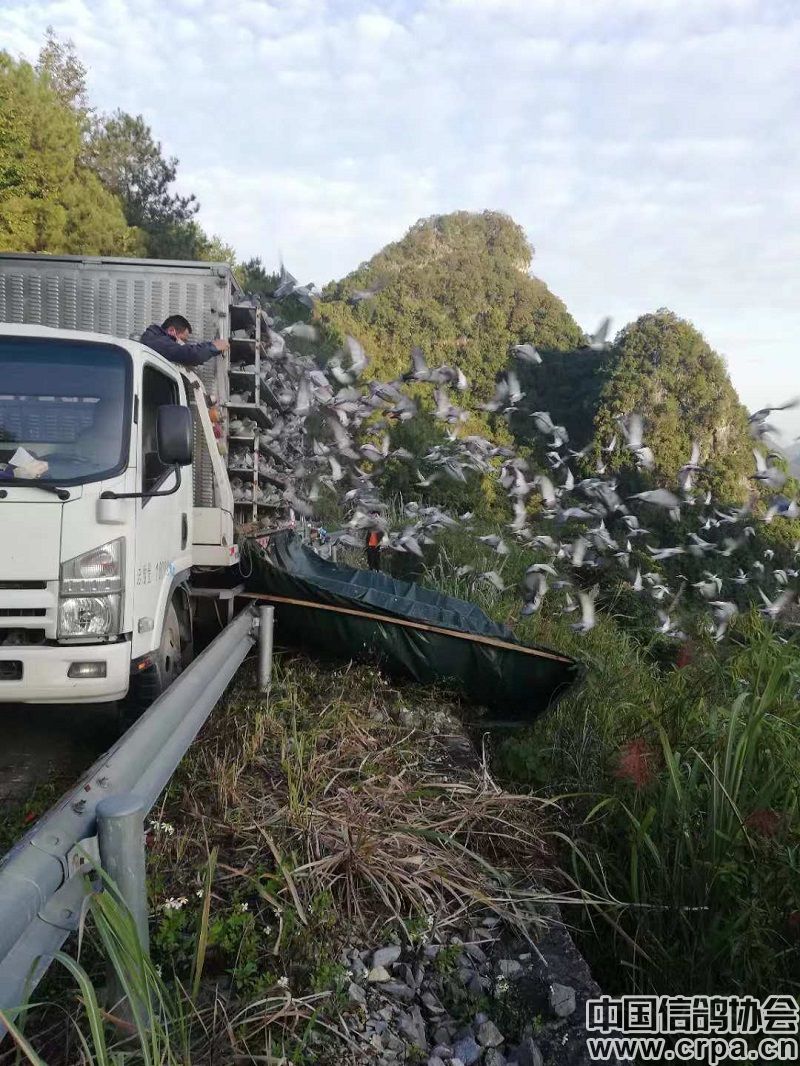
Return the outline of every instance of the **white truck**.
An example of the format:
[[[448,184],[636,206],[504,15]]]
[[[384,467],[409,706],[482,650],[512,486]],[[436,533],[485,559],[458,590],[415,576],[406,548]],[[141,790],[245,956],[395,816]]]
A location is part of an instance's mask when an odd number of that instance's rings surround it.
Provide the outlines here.
[[[181,670],[192,655],[195,609],[200,597],[232,598],[237,557],[236,526],[260,515],[258,427],[270,425],[269,409],[259,403],[258,383],[269,340],[269,318],[256,302],[246,298],[226,264],[0,254],[0,702],[90,703],[128,699],[137,707],[147,706]],[[232,350],[191,372],[171,363],[132,338],[175,312],[190,319],[194,339],[228,338]],[[253,456],[244,478],[252,487],[236,499],[228,471],[228,424],[242,433],[235,454]]]

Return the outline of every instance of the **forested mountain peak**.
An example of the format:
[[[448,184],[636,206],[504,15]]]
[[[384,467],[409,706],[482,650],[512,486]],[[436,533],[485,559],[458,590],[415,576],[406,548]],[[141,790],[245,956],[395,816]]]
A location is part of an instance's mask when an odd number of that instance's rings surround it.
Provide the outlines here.
[[[600,399],[594,427],[599,437],[614,431],[616,418],[634,410],[643,417],[649,445],[655,456],[655,474],[663,480],[673,481],[690,453],[693,440],[700,444],[702,462],[708,466],[708,485],[720,499],[741,496],[753,467],[751,438],[748,431],[747,414],[731,382],[724,361],[692,324],[664,308],[641,316],[622,330],[615,341],[613,362]]]
[[[478,399],[491,393],[497,373],[506,367],[511,344],[529,340],[542,348],[569,349],[580,343],[583,334],[563,304],[543,283],[528,273],[534,253],[521,226],[496,210],[477,213],[461,211],[418,220],[399,241],[393,242],[340,281],[327,286],[321,308],[322,316],[340,332],[359,335],[373,358],[375,373],[394,375],[406,368],[411,347],[418,344],[432,362],[458,363],[469,378]],[[376,289],[374,297],[359,301],[357,293]]]
[[[458,212],[421,219],[399,240],[388,245],[340,281],[328,285],[318,311],[336,333],[359,336],[371,357],[374,377],[397,376],[408,368],[410,348],[419,345],[431,363],[458,364],[470,380],[472,407],[492,394],[497,377],[509,368],[512,345],[530,340],[541,353],[542,365],[516,364],[525,397],[510,427],[520,441],[533,444],[538,436],[529,412],[547,409],[555,422],[566,427],[577,449],[595,442],[586,462],[600,460],[602,447],[621,434],[619,420],[635,412],[643,418],[647,442],[655,457],[653,476],[671,483],[690,455],[694,440],[700,444],[705,470],[698,480],[725,498],[740,498],[748,492],[752,458],[746,411],[739,400],[722,360],[693,325],[666,308],[642,315],[620,331],[613,343],[592,348],[561,300],[529,272],[534,253],[522,227],[502,212]],[[602,460],[613,472],[636,466],[628,450],[620,447]],[[506,439],[505,421],[495,418],[487,430],[498,439]]]
[[[532,442],[538,438],[529,413],[547,409],[556,423],[566,427],[574,449],[587,449],[586,472],[591,473],[597,464],[615,474],[624,474],[627,484],[650,481],[675,485],[680,468],[688,461],[695,441],[699,445],[703,469],[694,480],[704,489],[710,488],[719,499],[742,499],[752,489],[752,439],[748,431],[747,414],[729,378],[725,362],[691,323],[664,308],[645,314],[623,328],[608,347],[598,352],[585,347],[573,352],[542,352],[542,365],[519,368],[524,400],[511,425],[519,440]],[[629,448],[624,447],[625,435],[622,423],[635,413],[642,419],[645,441],[653,456],[652,467],[637,470],[637,460]]]
[[[510,267],[526,273],[530,269],[534,252],[521,226],[504,213],[486,210],[479,213],[461,211],[422,218],[412,225],[402,239],[391,243],[345,278],[343,284],[357,278],[365,268],[369,271],[384,270],[389,273],[404,269],[420,269],[432,262],[472,253],[494,257],[499,267]]]

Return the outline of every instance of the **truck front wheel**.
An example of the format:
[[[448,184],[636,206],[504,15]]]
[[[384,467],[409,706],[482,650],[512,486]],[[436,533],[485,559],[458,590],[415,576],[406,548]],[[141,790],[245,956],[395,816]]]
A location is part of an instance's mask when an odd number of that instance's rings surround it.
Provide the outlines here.
[[[152,654],[152,663],[132,677],[128,697],[121,709],[120,726],[127,728],[170,686],[192,659],[192,643],[182,631],[179,609],[173,599],[168,608],[165,616],[159,648]]]
[[[184,669],[184,663],[180,621],[174,601],[172,601],[166,613],[159,650],[155,658],[155,663],[158,676],[159,695],[168,688]]]

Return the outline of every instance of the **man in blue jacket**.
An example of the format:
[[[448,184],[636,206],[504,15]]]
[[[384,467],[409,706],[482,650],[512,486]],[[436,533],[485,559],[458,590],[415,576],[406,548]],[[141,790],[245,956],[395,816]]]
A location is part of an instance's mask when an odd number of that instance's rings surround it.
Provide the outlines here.
[[[183,315],[171,315],[160,326],[153,322],[141,336],[141,343],[146,345],[172,362],[186,366],[199,366],[228,348],[228,341],[218,339],[207,342],[187,343],[192,331],[189,321]]]

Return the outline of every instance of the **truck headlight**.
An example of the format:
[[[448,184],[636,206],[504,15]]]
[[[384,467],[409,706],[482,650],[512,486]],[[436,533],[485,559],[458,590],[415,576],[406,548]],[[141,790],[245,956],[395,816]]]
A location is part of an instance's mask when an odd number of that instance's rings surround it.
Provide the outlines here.
[[[65,562],[61,565],[58,622],[58,639],[88,638],[101,639],[115,636],[119,633],[122,619],[122,596],[125,560],[125,539],[117,538]]]
[[[118,538],[62,563],[60,579],[62,596],[112,593],[122,591],[125,559],[125,538]]]
[[[58,627],[58,639],[83,637],[96,638],[115,636],[119,633],[121,616],[121,597],[119,593],[99,596],[62,597],[59,604]]]

